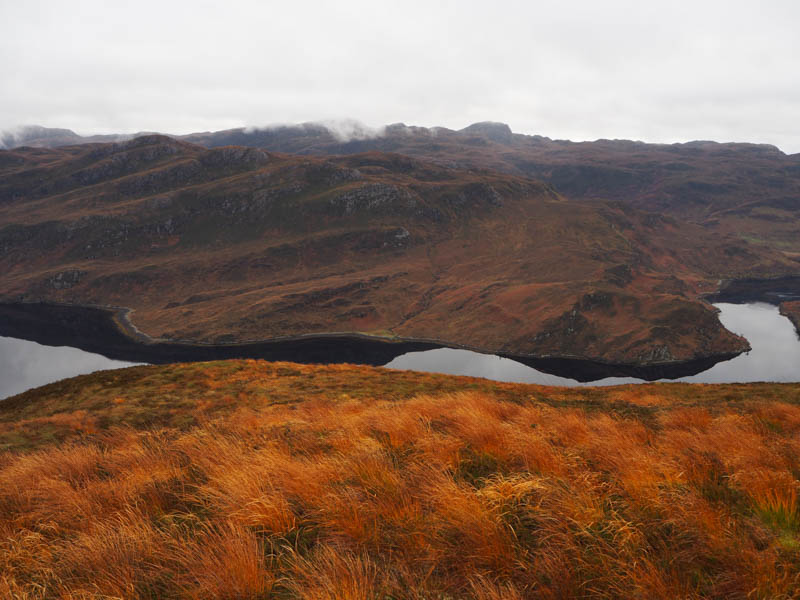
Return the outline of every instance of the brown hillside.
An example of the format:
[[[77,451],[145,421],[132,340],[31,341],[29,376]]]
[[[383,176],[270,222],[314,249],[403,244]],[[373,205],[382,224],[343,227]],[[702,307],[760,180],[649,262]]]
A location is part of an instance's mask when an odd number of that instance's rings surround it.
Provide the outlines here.
[[[800,154],[787,155],[769,144],[700,142],[654,144],[625,140],[598,140],[591,142],[574,142],[513,133],[507,124],[487,122],[477,123],[458,131],[440,127],[427,128],[393,124],[379,132],[359,131],[356,139],[344,140],[323,125],[311,123],[255,129],[235,129],[178,136],[187,141],[210,147],[239,145],[304,155],[341,155],[376,151],[400,153],[455,168],[480,168],[539,179],[553,186],[560,193],[572,199],[620,201],[641,209],[695,222],[707,229],[771,247],[795,257],[800,255],[800,237],[796,236],[800,214]],[[17,145],[55,146],[111,140],[116,136],[78,136],[68,130],[31,127],[23,135],[5,140],[6,147]]]
[[[308,124],[294,127],[279,127],[259,130],[239,129],[186,136],[187,140],[213,147],[222,144],[235,144],[296,153],[321,155],[358,153],[370,150],[397,152],[459,168],[486,168],[511,174],[537,178],[550,184],[560,193],[570,198],[588,200],[617,200],[638,208],[698,223],[709,230],[734,235],[745,240],[795,254],[800,251],[800,237],[796,235],[800,220],[800,155],[786,155],[772,145],[699,141],[680,144],[650,144],[625,140],[599,140],[591,142],[575,142],[512,133],[507,125],[500,123],[477,123],[459,131],[439,128],[408,127],[402,124],[388,126],[382,135],[349,141],[340,141],[323,127]]]
[[[696,299],[699,293],[712,291],[720,279],[792,272],[794,263],[780,254],[692,225],[613,204],[567,200],[542,183],[522,177],[451,169],[394,154],[372,153],[328,159],[288,156],[240,146],[209,149],[160,136],[150,136],[119,144],[93,144],[52,150],[25,148],[0,153],[0,286],[3,301],[48,301],[133,307],[135,325],[152,337],[221,342],[320,332],[362,332],[382,336],[431,339],[509,354],[580,356],[621,363],[656,363],[738,352],[745,343],[722,328],[711,307]]]

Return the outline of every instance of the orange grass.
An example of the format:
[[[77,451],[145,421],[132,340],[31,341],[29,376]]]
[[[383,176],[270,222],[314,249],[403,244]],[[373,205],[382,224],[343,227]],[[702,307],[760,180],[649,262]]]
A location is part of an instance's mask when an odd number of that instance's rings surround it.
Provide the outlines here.
[[[308,599],[437,598],[800,598],[800,512],[797,495],[800,460],[800,387],[792,385],[712,386],[664,385],[577,390],[517,385],[349,366],[324,367],[235,361],[139,368],[79,378],[11,399],[0,410],[0,426],[7,449],[0,454],[0,598],[297,598]],[[51,436],[41,436],[42,422],[52,425]]]

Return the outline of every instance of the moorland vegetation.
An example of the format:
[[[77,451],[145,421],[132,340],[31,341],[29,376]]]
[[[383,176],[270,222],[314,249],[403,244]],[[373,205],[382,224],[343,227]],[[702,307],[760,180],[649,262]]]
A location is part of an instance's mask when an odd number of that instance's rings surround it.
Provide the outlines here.
[[[301,598],[305,599],[430,598],[800,598],[800,434],[800,386],[793,384],[688,385],[659,384],[567,389],[345,365],[314,366],[256,361],[223,362],[137,367],[82,376],[26,392],[0,404],[0,596],[15,598]]]

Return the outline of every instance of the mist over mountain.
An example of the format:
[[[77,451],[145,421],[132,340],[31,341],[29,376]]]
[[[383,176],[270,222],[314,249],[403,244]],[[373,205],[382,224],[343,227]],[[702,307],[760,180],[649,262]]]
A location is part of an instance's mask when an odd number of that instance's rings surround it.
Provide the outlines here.
[[[124,141],[147,134],[143,132],[129,134],[99,134],[84,136],[78,134],[70,129],[54,128],[49,128],[36,125],[26,125],[0,132],[0,149],[11,149],[25,146],[50,148],[68,145]]]

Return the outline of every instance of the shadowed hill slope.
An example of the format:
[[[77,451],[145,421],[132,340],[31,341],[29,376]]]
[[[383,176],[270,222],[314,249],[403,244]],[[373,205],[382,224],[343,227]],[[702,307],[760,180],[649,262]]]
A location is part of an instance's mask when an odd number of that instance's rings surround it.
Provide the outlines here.
[[[622,204],[568,200],[536,180],[484,171],[457,170],[395,154],[369,153],[325,159],[282,155],[244,147],[206,148],[161,136],[147,136],[119,144],[93,144],[53,149],[21,148],[0,153],[0,279],[3,301],[42,301],[125,306],[135,309],[134,324],[151,337],[220,343],[320,332],[359,332],[388,337],[422,338],[509,354],[589,357],[609,362],[647,364],[735,353],[747,346],[721,327],[711,307],[697,300],[698,294],[713,291],[720,277],[765,276],[792,272],[795,263],[778,253],[662,216],[630,209]]]

